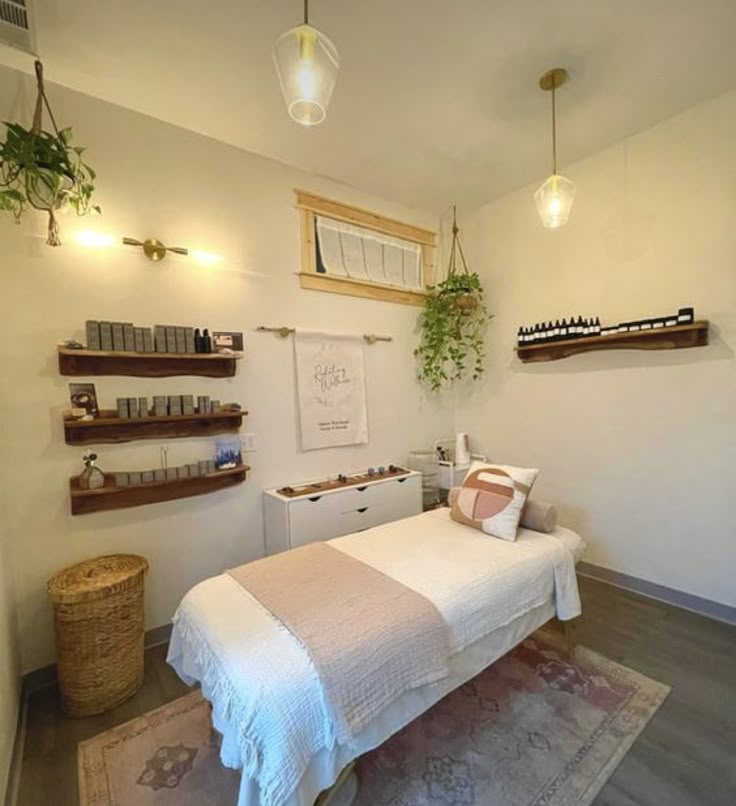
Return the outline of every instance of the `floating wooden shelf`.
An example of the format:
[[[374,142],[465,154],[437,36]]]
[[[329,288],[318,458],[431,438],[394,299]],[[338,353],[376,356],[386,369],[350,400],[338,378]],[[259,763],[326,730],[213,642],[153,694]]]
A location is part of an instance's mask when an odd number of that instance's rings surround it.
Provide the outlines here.
[[[205,414],[158,416],[149,416],[137,418],[119,418],[114,410],[102,410],[97,418],[87,421],[64,418],[65,442],[71,445],[84,445],[104,443],[120,443],[138,440],[206,436],[236,432],[242,426],[242,418],[247,415],[247,411],[233,412],[220,412]]]
[[[206,494],[243,483],[250,468],[246,464],[238,467],[192,478],[157,482],[137,486],[117,487],[114,483],[114,474],[105,474],[105,487],[93,490],[81,490],[78,485],[78,477],[70,478],[71,511],[73,516],[100,511],[134,507]]]
[[[707,345],[709,321],[701,320],[690,324],[659,328],[641,331],[614,334],[525,346],[515,348],[519,358],[523,363],[558,360],[580,353],[601,350],[624,349],[651,350],[674,349]]]
[[[243,353],[221,354],[215,353],[203,354],[155,353],[111,352],[94,350],[74,349],[58,347],[59,370],[61,374],[67,376],[95,376],[106,375],[117,376],[162,377],[183,375],[213,377],[217,378],[234,376],[236,372],[236,362],[243,357]]]

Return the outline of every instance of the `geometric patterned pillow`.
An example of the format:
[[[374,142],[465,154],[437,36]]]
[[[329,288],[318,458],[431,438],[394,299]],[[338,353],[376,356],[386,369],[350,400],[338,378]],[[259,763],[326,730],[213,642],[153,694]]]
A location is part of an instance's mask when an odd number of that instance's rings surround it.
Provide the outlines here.
[[[450,515],[453,520],[481,530],[490,535],[511,541],[515,540],[522,511],[539,470],[478,462],[474,461],[451,507]]]

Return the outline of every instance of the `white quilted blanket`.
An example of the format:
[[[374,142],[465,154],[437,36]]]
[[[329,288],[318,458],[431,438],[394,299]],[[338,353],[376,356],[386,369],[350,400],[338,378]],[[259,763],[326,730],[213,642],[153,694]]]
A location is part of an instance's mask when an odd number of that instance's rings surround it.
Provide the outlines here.
[[[280,806],[296,788],[311,758],[321,750],[335,746],[335,716],[329,712],[320,681],[306,651],[281,624],[228,575],[201,582],[184,597],[176,615],[168,659],[186,682],[201,682],[204,695],[213,705],[215,727],[230,726],[221,754],[224,765],[243,769],[244,776],[258,781],[262,806]],[[449,626],[451,651],[455,653],[554,597],[558,617],[570,620],[581,613],[572,552],[566,529],[549,536],[522,529],[516,542],[498,540],[450,520],[446,510],[438,510],[330,541],[331,545],[392,577],[431,600]]]

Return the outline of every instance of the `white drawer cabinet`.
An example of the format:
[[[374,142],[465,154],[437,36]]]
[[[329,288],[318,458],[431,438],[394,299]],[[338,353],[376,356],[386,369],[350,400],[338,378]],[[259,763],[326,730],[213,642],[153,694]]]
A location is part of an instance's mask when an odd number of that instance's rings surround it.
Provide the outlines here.
[[[267,554],[273,554],[310,543],[362,531],[368,528],[421,513],[422,505],[421,474],[413,471],[401,477],[380,479],[359,485],[350,485],[311,496],[287,497],[274,490],[264,492],[264,519]]]

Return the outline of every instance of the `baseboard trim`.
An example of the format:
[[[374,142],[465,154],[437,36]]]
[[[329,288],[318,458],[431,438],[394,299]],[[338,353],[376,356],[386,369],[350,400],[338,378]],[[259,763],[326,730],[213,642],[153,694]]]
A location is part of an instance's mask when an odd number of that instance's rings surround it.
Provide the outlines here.
[[[4,806],[16,806],[18,798],[21,772],[25,742],[27,718],[27,700],[21,695],[18,710],[17,721],[4,799]]]
[[[736,626],[736,607],[733,607],[620,572],[580,561],[577,566],[578,573],[610,584],[672,605],[732,625]]]
[[[56,685],[57,680],[56,663],[51,665],[35,670],[24,675],[22,679],[22,701],[24,702],[28,695],[41,689]],[[172,629],[171,623],[147,630],[144,637],[144,644],[146,649],[166,643],[170,640]]]

